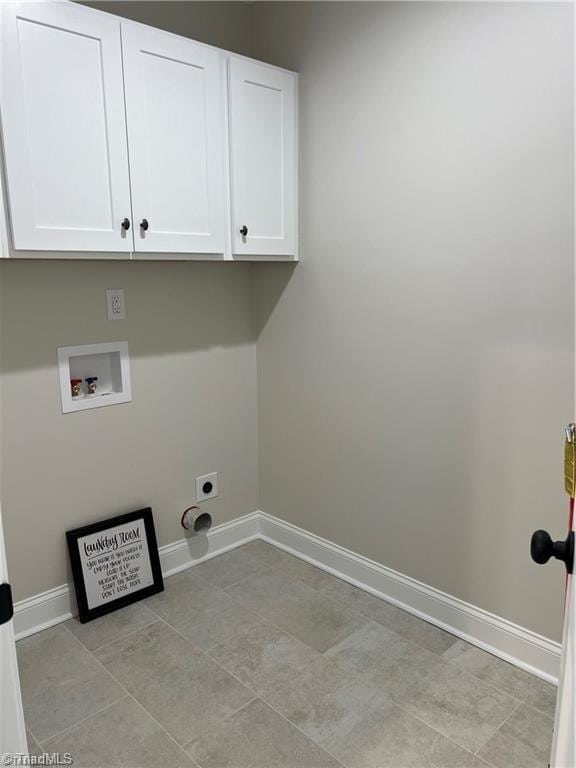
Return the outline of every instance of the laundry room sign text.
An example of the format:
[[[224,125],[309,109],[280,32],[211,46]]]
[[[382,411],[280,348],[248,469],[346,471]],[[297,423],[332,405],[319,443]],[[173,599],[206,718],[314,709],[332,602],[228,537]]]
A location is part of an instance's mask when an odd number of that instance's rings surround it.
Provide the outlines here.
[[[66,532],[78,604],[80,621],[85,622],[120,608],[162,590],[163,585],[151,508],[136,511]]]

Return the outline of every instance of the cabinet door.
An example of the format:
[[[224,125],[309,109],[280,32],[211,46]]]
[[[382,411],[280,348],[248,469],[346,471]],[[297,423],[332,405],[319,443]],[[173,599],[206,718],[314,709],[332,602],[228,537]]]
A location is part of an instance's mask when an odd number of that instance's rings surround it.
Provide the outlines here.
[[[2,18],[1,102],[4,148],[13,239],[15,249],[94,251],[132,251],[132,231],[122,227],[122,220],[131,218],[122,72],[120,26],[118,21],[72,4],[24,2],[5,4]]]
[[[136,25],[122,24],[122,30],[132,196],[135,225],[135,252],[223,253],[225,238],[223,155],[224,154],[222,80],[220,54],[215,50],[168,33]]]
[[[230,62],[230,130],[232,176],[232,247],[235,255],[269,255],[288,256],[296,254],[296,166],[296,132],[295,75],[258,63],[232,58]]]

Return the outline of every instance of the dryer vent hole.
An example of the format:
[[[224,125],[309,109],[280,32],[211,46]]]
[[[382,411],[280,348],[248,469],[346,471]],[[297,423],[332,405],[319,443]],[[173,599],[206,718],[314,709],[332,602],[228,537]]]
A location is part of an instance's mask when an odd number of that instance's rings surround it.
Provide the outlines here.
[[[194,522],[194,533],[201,533],[206,531],[210,529],[212,521],[211,515],[207,513],[202,513],[204,514],[199,515]],[[212,485],[208,483],[207,485]]]

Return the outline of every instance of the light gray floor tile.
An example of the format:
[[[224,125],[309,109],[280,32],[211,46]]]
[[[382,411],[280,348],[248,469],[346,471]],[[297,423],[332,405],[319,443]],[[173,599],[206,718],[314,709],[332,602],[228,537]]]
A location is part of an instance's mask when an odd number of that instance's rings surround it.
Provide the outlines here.
[[[133,766],[140,768],[154,768],[161,766],[192,768],[193,764],[189,757],[173,742],[153,719],[129,696],[110,707],[73,727],[64,733],[44,743],[45,752],[70,753],[74,761],[73,765],[82,768],[107,768]]]
[[[483,760],[445,738],[440,736],[434,746],[431,752],[431,761],[434,768],[487,768],[488,764]]]
[[[201,768],[339,768],[337,761],[309,739],[261,700],[255,700],[227,719],[220,729],[207,733],[198,738],[186,748]]]
[[[207,649],[236,635],[261,621],[261,617],[233,599],[222,590],[198,577],[195,572],[187,571],[166,580],[164,593],[150,597],[147,603],[154,613],[160,616],[168,623],[202,649]]]
[[[459,641],[443,656],[455,666],[493,685],[504,692],[519,699],[546,714],[550,717],[554,717],[557,691],[556,687],[478,648],[474,647],[463,641]]]
[[[223,588],[228,587],[260,572],[269,572],[270,568],[260,560],[241,549],[235,549],[194,567],[195,574],[216,586]]]
[[[209,613],[231,607],[235,603],[223,590],[207,582],[196,575],[196,568],[192,568],[168,578],[165,583],[165,590],[149,598],[145,602],[147,607],[170,623],[174,624],[194,620],[199,620]]]
[[[478,752],[479,756],[497,768],[545,768],[549,765],[553,727],[553,721],[545,715],[525,705],[521,705],[517,709],[483,748]]]
[[[179,632],[187,637],[201,649],[206,650],[224,642],[261,622],[261,617],[239,604],[234,604],[221,610],[208,612],[196,620],[192,617],[180,621],[176,620],[173,625]]]
[[[214,727],[220,720],[238,709],[254,697],[251,692],[170,627],[162,622],[158,622],[102,648],[95,653],[103,664],[173,737],[180,745],[189,741],[207,728]]]
[[[414,706],[413,702],[421,691],[429,710],[426,721],[430,725],[437,725],[444,722],[448,725],[462,729],[462,724],[454,723],[450,720],[450,692],[444,692],[437,702],[432,699],[438,685],[437,680],[443,681],[441,685],[446,685],[446,671],[453,673],[446,663],[436,654],[411,642],[379,624],[371,622],[325,653],[327,658],[336,660],[355,670],[357,676],[364,675],[379,689],[381,694],[398,703]],[[463,710],[462,717],[472,722],[475,716]],[[417,714],[422,715],[425,709],[421,708]],[[475,682],[470,678],[469,683]],[[452,686],[456,685],[453,679]]]
[[[193,756],[205,768],[337,766],[329,751],[348,768],[411,768],[528,768],[547,764],[550,746],[555,688],[359,589],[259,540],[166,580],[164,593],[83,626],[74,621],[19,642],[18,649],[31,751],[66,751],[72,741],[77,764],[95,767],[165,765],[194,765]],[[95,659],[99,659],[140,703],[135,703]],[[192,755],[184,755],[164,732],[163,727]]]
[[[426,768],[432,765],[430,755],[438,736],[435,731],[423,724],[391,702],[385,701],[373,709],[351,729],[337,734],[321,744],[348,768]]]
[[[275,627],[264,623],[211,651],[214,658],[315,741],[331,736],[335,732],[350,729],[366,709],[373,706],[374,700],[382,698],[381,687],[369,677],[353,674],[350,669],[323,656],[305,644]]]
[[[27,742],[28,746],[28,754],[36,756],[43,755],[44,751],[30,731],[26,729]]]
[[[458,640],[455,636],[382,600],[379,611],[372,618],[417,644],[440,655]]]
[[[291,578],[302,582],[314,589],[321,589],[330,584],[335,577],[301,559],[260,540],[255,540],[243,546],[241,550],[249,553],[271,567],[275,573],[279,572]]]
[[[142,603],[137,603],[81,625],[77,617],[65,622],[65,626],[77,637],[86,648],[93,650],[103,645],[151,623],[157,620],[157,616]]]
[[[325,657],[335,659],[350,666],[356,673],[367,673],[382,678],[392,674],[404,663],[410,663],[416,657],[426,656],[431,653],[421,649],[410,641],[387,628],[373,621],[369,621],[324,653]],[[435,660],[430,658],[431,662]]]
[[[366,675],[357,675],[349,678],[336,667],[329,667],[319,675],[305,674],[300,678],[300,685],[291,689],[291,695],[281,702],[277,708],[292,722],[316,742],[322,745],[330,742],[332,738],[341,737],[354,731],[358,724],[370,717],[372,712],[388,700],[385,693],[372,678]]]
[[[351,611],[325,595],[315,593],[308,596],[297,599],[278,600],[275,606],[266,613],[267,618],[320,652],[325,651],[351,634],[357,629],[367,622],[366,618],[355,612]]]
[[[281,572],[290,578],[300,581],[314,589],[319,590],[331,583],[334,577],[330,574],[302,560],[287,553],[283,553],[284,557],[280,561],[279,568]]]
[[[273,567],[277,564],[279,558],[283,553],[284,551],[262,540],[258,539],[250,542],[244,545],[240,548],[242,551],[246,552],[267,564]]]
[[[393,676],[389,694],[401,706],[421,720],[469,751],[477,752],[518,705],[516,700],[475,678],[457,670],[433,654],[428,654],[433,660],[411,658],[408,663],[402,664]]]
[[[278,609],[278,601],[316,595],[316,591],[299,582],[280,574],[270,573],[259,573],[227,589],[226,594],[261,615],[266,616]]]
[[[263,622],[246,632],[210,650],[209,655],[232,674],[260,695],[275,691],[279,698],[286,696],[289,688],[301,673],[303,669],[325,661],[321,655],[305,644],[272,625]]]
[[[124,696],[124,691],[101,667],[92,656],[71,634],[62,624],[20,641],[17,645],[18,661],[26,722],[35,737],[40,741],[54,735]]]
[[[423,647],[438,654],[442,654],[458,640],[455,636],[429,623],[422,620],[383,600],[341,580],[334,580],[322,591],[353,610],[357,611]]]

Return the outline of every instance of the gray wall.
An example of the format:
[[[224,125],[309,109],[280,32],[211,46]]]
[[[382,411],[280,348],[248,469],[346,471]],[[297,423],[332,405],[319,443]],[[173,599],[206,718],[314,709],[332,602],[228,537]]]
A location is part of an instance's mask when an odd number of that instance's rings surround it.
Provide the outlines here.
[[[221,474],[221,496],[209,504],[218,522],[261,508],[409,575],[551,637],[559,638],[563,578],[560,567],[536,568],[527,558],[530,532],[541,525],[560,535],[565,527],[566,500],[561,489],[561,428],[572,416],[572,30],[569,5],[529,3],[200,3],[108,2],[96,6],[244,53],[301,71],[301,265],[8,263],[0,264],[3,385],[4,518],[12,579],[19,600],[67,580],[64,529],[149,502],[155,509],[160,545],[181,538],[177,515],[193,498],[193,477],[216,468]],[[64,416],[60,414],[55,358],[56,346],[118,339],[131,343],[134,403]],[[125,287],[129,316],[125,324],[105,321],[104,289]],[[256,393],[256,341],[257,335],[261,500],[258,491]]]
[[[204,504],[219,524],[258,508],[256,377],[256,348],[249,264],[190,263],[0,262],[2,350],[2,411],[3,515],[11,580],[18,601],[69,581],[64,530],[147,504],[153,507],[160,546],[183,538],[179,522],[182,511],[195,500],[194,477],[212,471],[219,471],[219,497]],[[64,415],[60,408],[56,355],[57,346],[98,342],[127,339],[130,347],[133,403]],[[250,7],[245,3],[122,2],[93,4],[99,8],[244,53],[250,50]],[[105,288],[122,287],[126,291],[127,321],[106,321]]]
[[[82,4],[110,13],[159,28],[250,57],[252,49],[252,12],[250,3],[224,0],[219,1],[209,0],[196,2],[185,0],[81,0]]]
[[[560,638],[563,575],[560,567],[537,568],[528,558],[528,540],[533,529],[545,526],[559,536],[565,531],[567,501],[562,491],[562,427],[572,418],[573,280],[572,208],[573,134],[572,25],[569,5],[541,3],[255,3],[254,55],[301,72],[301,265],[257,267],[260,334],[258,349],[261,508],[408,575],[550,637]]]
[[[9,569],[18,601],[68,581],[64,530],[147,504],[153,507],[160,546],[184,537],[179,522],[182,511],[195,501],[194,477],[213,471],[219,471],[219,497],[204,504],[219,524],[258,508],[256,381],[256,352],[251,310],[249,265],[213,263],[149,263],[7,262],[0,264],[3,385],[2,389],[3,513]],[[102,342],[112,340],[129,341],[133,397],[132,403],[62,415],[56,360],[57,346]],[[111,322],[106,319],[105,288],[124,287],[126,294],[127,320]]]

